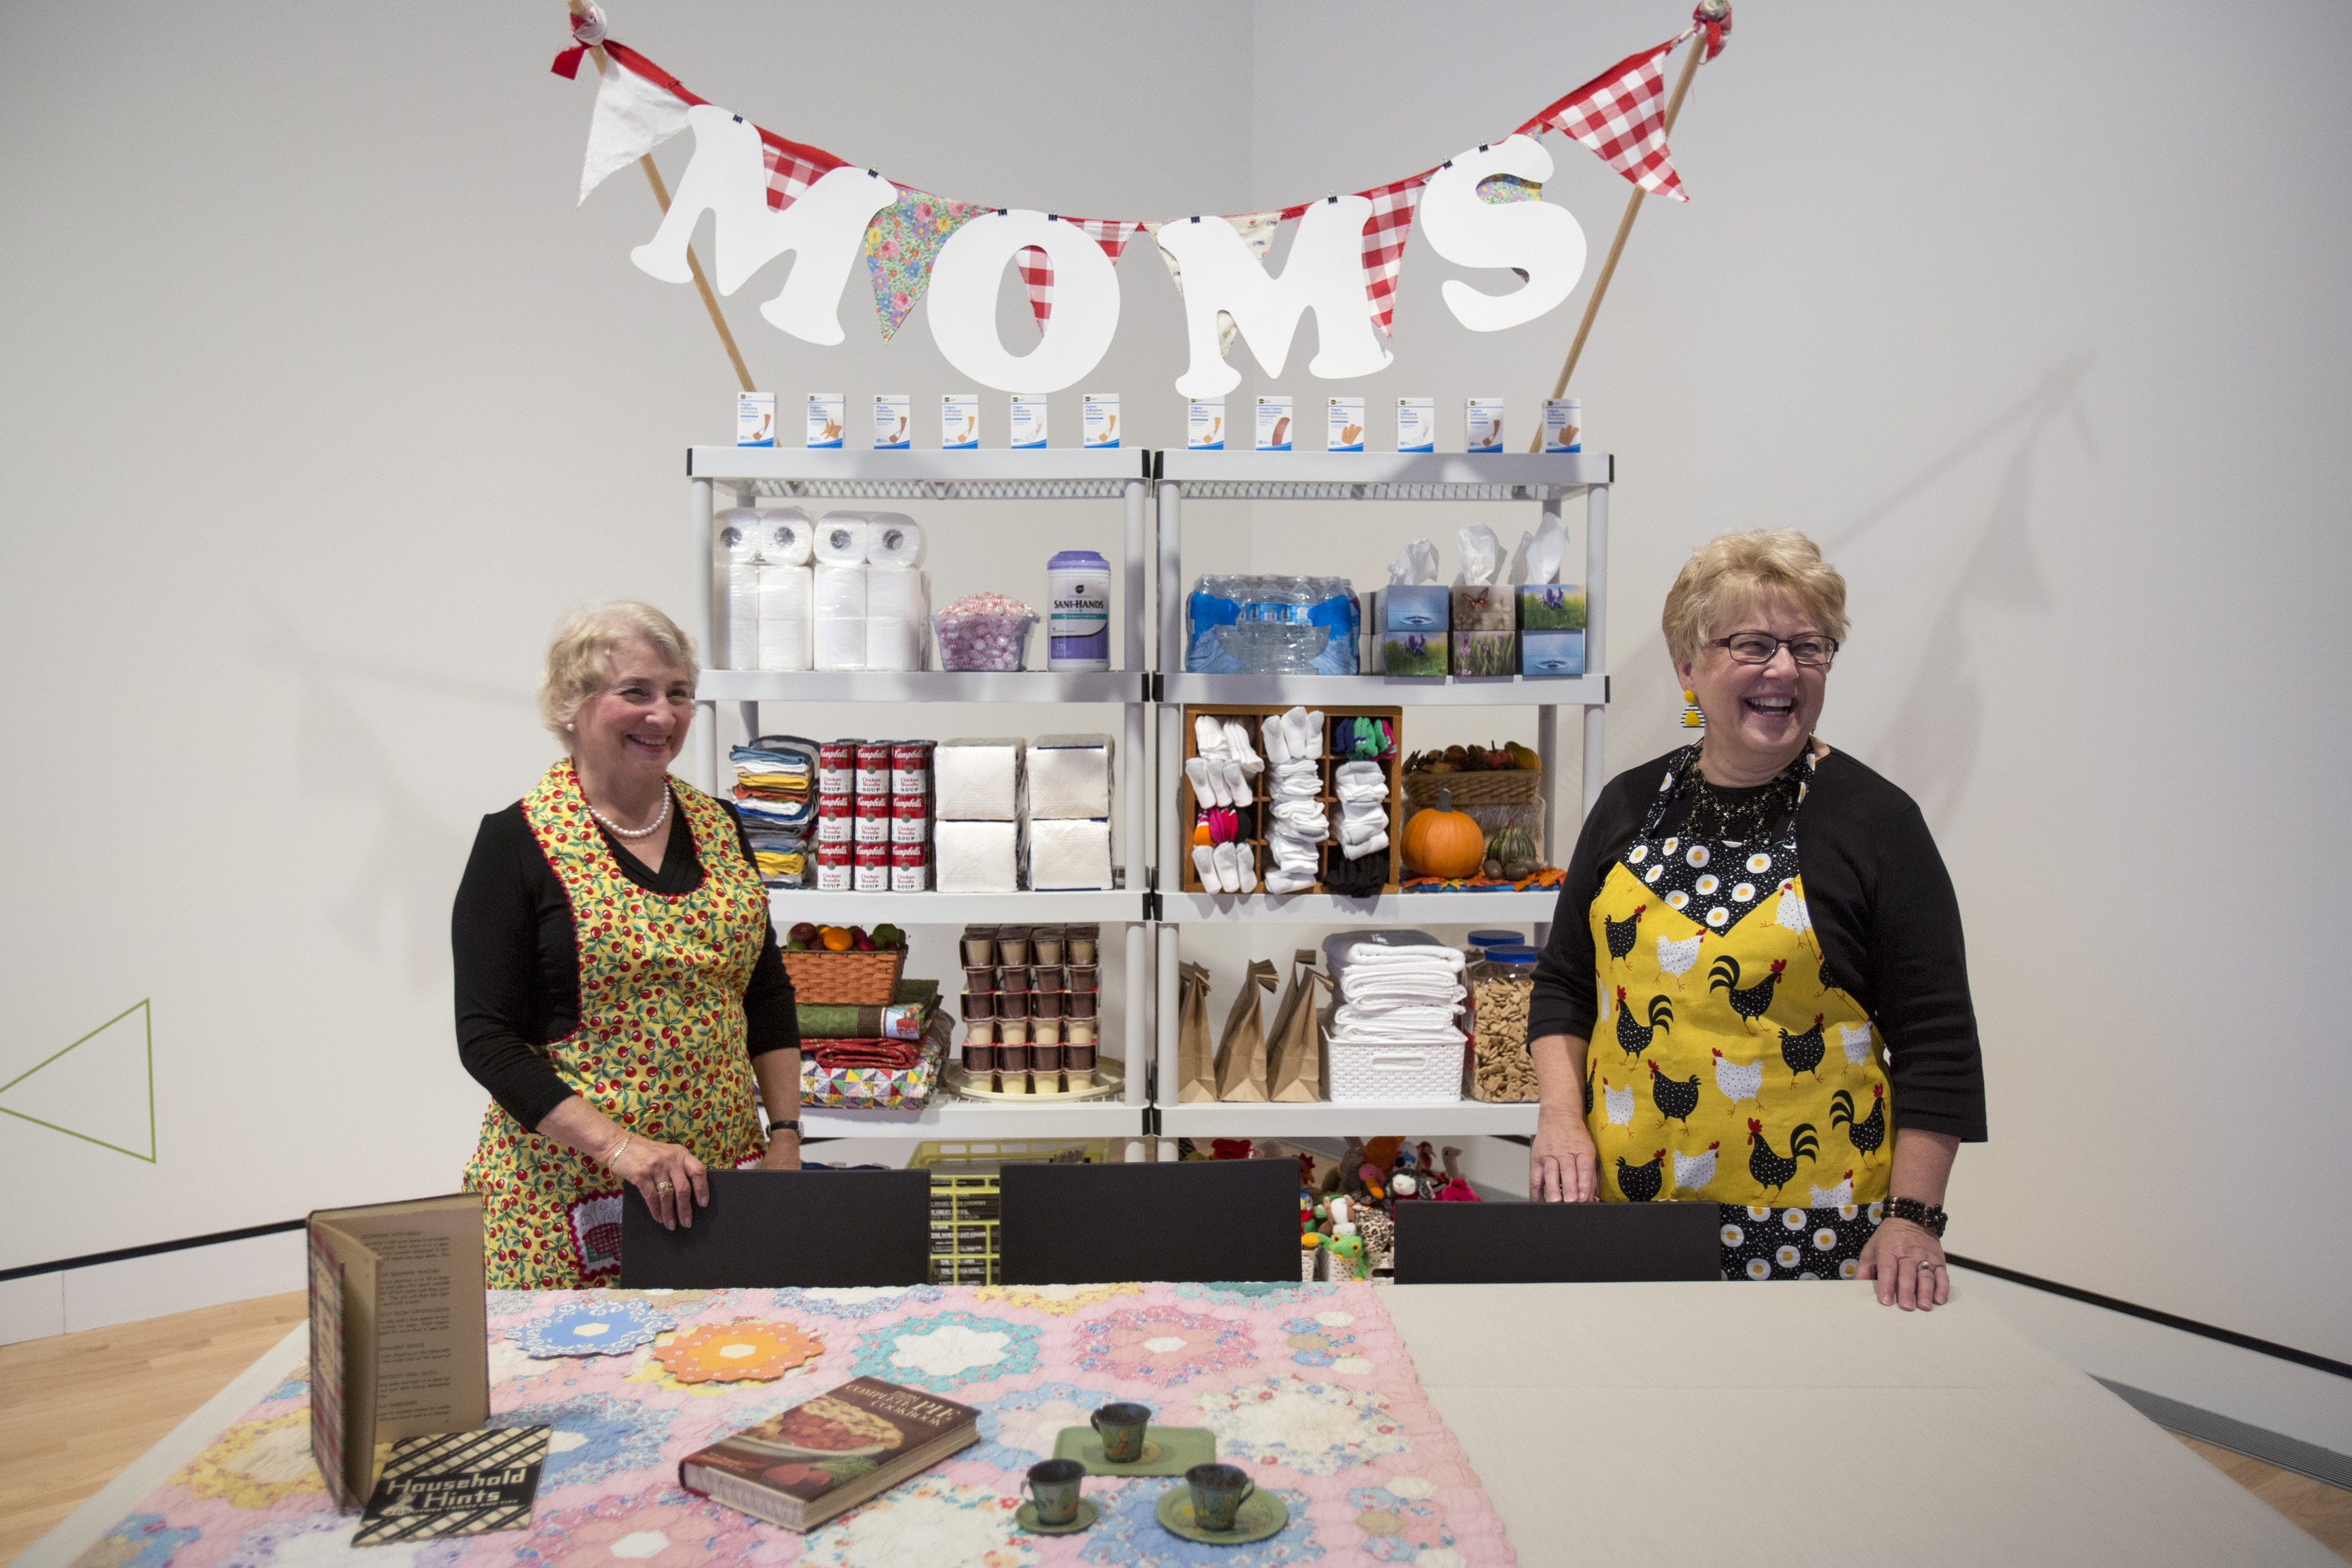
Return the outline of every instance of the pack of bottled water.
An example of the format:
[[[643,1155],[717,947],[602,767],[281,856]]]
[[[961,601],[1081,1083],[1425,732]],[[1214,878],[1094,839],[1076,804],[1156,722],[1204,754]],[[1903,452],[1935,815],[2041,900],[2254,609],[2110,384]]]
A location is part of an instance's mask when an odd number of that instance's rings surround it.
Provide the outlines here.
[[[1359,674],[1360,606],[1350,581],[1347,578],[1243,574],[1203,574],[1188,598],[1185,670],[1196,673],[1248,673]]]

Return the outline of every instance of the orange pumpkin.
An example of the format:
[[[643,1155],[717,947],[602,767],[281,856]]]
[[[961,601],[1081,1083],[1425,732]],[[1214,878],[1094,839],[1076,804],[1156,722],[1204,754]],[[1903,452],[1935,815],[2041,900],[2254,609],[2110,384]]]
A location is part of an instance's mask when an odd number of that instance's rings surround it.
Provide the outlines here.
[[[1476,821],[1468,815],[1454,810],[1450,791],[1441,791],[1437,805],[1418,810],[1408,822],[1402,847],[1407,868],[1418,873],[1445,879],[1462,879],[1477,875],[1485,858],[1485,835]]]

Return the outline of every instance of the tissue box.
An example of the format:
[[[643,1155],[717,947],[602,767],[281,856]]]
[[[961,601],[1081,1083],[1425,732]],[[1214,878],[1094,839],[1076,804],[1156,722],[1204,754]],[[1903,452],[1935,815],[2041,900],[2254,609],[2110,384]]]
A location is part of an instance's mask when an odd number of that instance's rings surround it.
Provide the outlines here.
[[[1389,632],[1443,633],[1450,626],[1451,591],[1441,584],[1411,585],[1391,584],[1381,593],[1381,626]]]
[[[1559,584],[1530,584],[1517,586],[1517,624],[1520,631],[1582,631],[1587,626],[1587,600],[1581,585]]]
[[[1517,634],[1508,630],[1456,630],[1452,633],[1453,674],[1456,676],[1508,676],[1517,671]]]
[[[955,893],[1009,893],[1018,889],[1018,826],[1013,822],[942,821],[936,824],[933,847],[934,886],[938,891]]]
[[[1010,823],[1017,817],[1024,742],[1017,739],[958,739],[940,742],[933,751],[935,813],[941,821],[982,821]]]
[[[1457,633],[1467,631],[1490,632],[1517,630],[1517,623],[1512,588],[1507,585],[1489,584],[1477,586],[1454,586],[1451,591],[1451,629]]]
[[[1381,674],[1401,677],[1442,677],[1448,673],[1450,666],[1447,633],[1442,628],[1424,633],[1390,630],[1383,633],[1380,646]]]
[[[1026,758],[1030,815],[1033,820],[1055,820],[1108,818],[1111,799],[1110,769],[1112,742],[1108,734],[1042,736],[1029,746]]]
[[[1533,677],[1559,677],[1580,676],[1584,673],[1584,630],[1530,630],[1520,635],[1520,673]]]
[[[1040,820],[1032,822],[1029,847],[1029,887],[1034,890],[1080,890],[1110,889],[1112,883],[1109,823],[1104,820]]]

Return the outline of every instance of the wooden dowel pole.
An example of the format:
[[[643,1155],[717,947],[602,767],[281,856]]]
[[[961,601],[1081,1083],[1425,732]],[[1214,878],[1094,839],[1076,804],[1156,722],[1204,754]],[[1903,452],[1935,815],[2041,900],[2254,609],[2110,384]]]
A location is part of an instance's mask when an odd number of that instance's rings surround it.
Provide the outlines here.
[[[745,393],[758,389],[721,311],[719,301],[689,242],[686,249],[690,277]],[[638,160],[663,215],[667,215],[670,205],[669,193],[650,153]],[[589,46],[589,53],[601,79],[611,67],[607,56],[601,44]],[[583,0],[567,0],[568,11],[577,18],[590,15]]]
[[[1629,235],[1647,193],[1637,185],[1631,195],[1601,269],[1595,283],[1569,352],[1550,395],[1554,400],[1563,396],[1611,282]],[[1664,116],[1664,133],[1670,139],[1679,111],[1706,48],[1704,35],[1696,35]],[[1543,420],[1538,417],[1528,450],[1533,453],[1541,451]]]

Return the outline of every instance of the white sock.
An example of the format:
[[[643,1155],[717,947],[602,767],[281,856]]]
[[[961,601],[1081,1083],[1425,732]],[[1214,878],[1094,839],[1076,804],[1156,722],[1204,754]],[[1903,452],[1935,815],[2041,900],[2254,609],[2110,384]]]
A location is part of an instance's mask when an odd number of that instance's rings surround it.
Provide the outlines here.
[[[1207,845],[1196,845],[1192,850],[1192,859],[1198,876],[1205,889],[1213,893],[1223,890],[1213,847]]]

